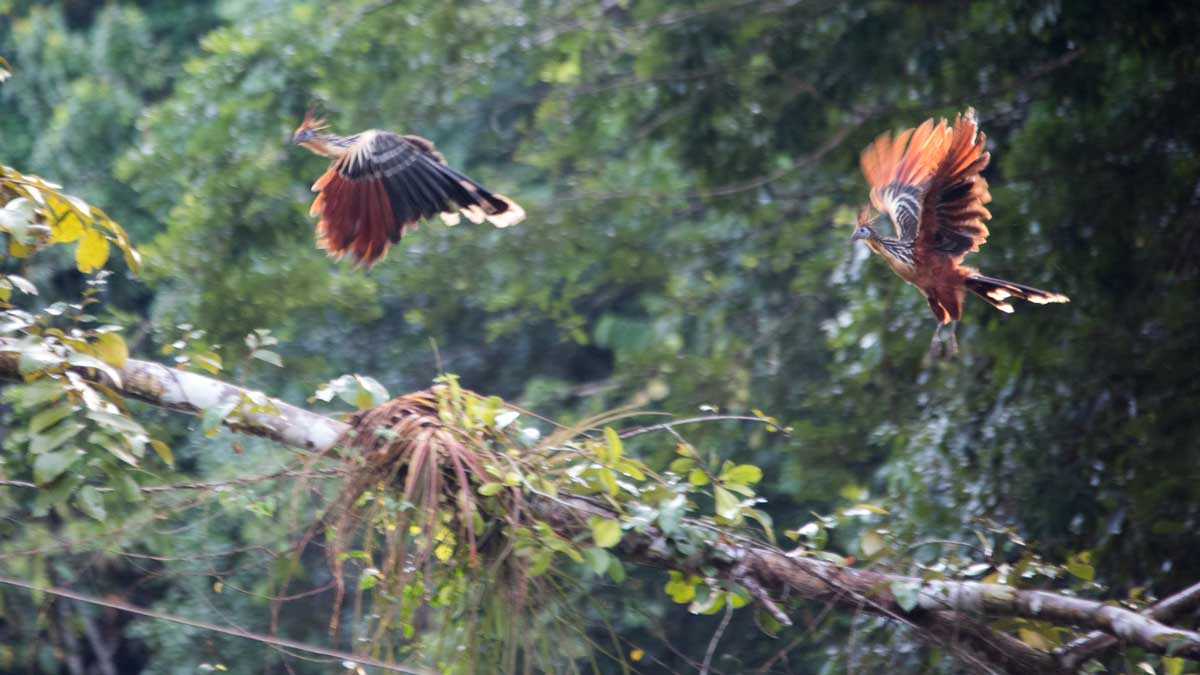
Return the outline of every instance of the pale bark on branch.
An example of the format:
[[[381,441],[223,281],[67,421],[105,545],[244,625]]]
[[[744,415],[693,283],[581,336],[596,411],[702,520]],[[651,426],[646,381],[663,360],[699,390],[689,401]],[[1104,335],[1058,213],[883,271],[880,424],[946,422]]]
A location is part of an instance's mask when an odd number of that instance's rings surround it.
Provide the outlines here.
[[[1200,660],[1200,634],[1164,624],[1200,604],[1200,585],[1173,597],[1156,610],[1140,613],[1118,606],[1057,593],[970,581],[930,580],[847,567],[805,556],[789,554],[763,543],[731,535],[721,537],[704,559],[682,561],[670,554],[671,547],[663,534],[651,528],[642,532],[626,531],[618,550],[627,562],[694,574],[701,568],[716,569],[720,579],[747,588],[761,607],[785,623],[789,621],[779,606],[797,600],[815,601],[846,610],[871,612],[914,626],[927,638],[950,649],[979,672],[1040,673],[1070,673],[1090,657],[1121,642],[1151,651]],[[94,371],[79,371],[87,378],[100,381],[124,396],[172,410],[194,414],[229,401],[241,400],[247,390],[214,379],[131,358],[119,371],[120,383]],[[276,414],[251,414],[233,428],[237,432],[255,434],[310,453],[327,450],[349,426],[345,423],[275,400]],[[998,617],[1022,617],[1096,632],[1053,655],[989,628],[981,620]],[[618,518],[610,507],[586,498],[563,496],[554,498],[533,496],[532,505],[542,519],[568,538],[586,531],[588,515]],[[0,351],[0,379],[20,378],[16,354]],[[892,590],[901,588],[916,589],[916,605],[905,609]]]

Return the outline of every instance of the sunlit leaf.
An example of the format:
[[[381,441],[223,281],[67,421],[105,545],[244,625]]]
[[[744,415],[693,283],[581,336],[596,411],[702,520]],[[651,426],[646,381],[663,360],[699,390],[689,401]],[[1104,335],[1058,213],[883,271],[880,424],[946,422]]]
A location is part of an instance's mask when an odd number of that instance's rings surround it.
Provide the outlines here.
[[[607,462],[615,462],[621,458],[623,454],[623,445],[619,436],[613,428],[606,426],[604,431],[608,453]]]
[[[603,548],[608,548],[616,545],[621,540],[621,526],[618,520],[592,516],[591,520],[592,537],[596,546]]]
[[[751,484],[758,483],[762,478],[762,471],[759,467],[747,464],[736,465],[722,471],[719,477],[722,481],[735,484]]]
[[[1095,576],[1094,566],[1078,560],[1068,562],[1067,569],[1070,574],[1084,581],[1092,581]]]
[[[174,459],[173,454],[169,446],[165,443],[156,439],[152,439],[149,441],[152,448],[162,461],[169,466],[174,466]]]
[[[1051,646],[1045,637],[1037,631],[1026,628],[1019,628],[1018,633],[1020,640],[1031,647],[1043,651],[1048,650]],[[1150,673],[1153,673],[1153,669],[1151,669]]]
[[[109,242],[103,234],[94,229],[87,229],[80,238],[76,251],[76,264],[79,271],[85,274],[95,272],[104,266],[108,259],[109,253]]]
[[[128,349],[122,336],[114,332],[107,332],[99,335],[96,341],[92,346],[93,353],[105,362],[116,368],[123,368],[129,358]]]
[[[716,504],[716,512],[720,517],[731,520],[737,518],[740,510],[740,506],[738,498],[731,492],[719,486],[714,486],[714,493]]]
[[[875,530],[867,530],[861,535],[860,545],[863,555],[869,558],[874,556],[886,547],[885,539]]]
[[[278,353],[270,350],[260,349],[256,349],[251,354],[252,358],[266,362],[277,367],[283,367],[283,363],[281,358]]]
[[[72,366],[80,368],[93,369],[100,371],[106,376],[117,386],[121,386],[121,379],[119,373],[108,364],[98,358],[85,353],[74,352],[68,356],[67,362]]]

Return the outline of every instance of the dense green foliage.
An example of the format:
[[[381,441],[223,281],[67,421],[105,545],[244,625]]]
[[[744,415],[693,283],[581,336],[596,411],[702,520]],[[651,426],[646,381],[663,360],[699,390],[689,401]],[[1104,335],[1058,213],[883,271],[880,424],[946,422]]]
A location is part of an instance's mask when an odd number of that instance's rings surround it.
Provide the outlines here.
[[[737,415],[762,410],[792,429],[788,436],[736,421],[682,427],[688,442],[765,471],[756,488],[781,531],[868,495],[888,508],[890,536],[905,543],[1009,529],[1048,559],[1090,561],[1110,595],[1167,593],[1200,577],[1200,425],[1191,407],[1199,402],[1200,120],[1193,107],[1200,76],[1200,12],[1184,3],[991,0],[973,3],[721,1],[505,2],[231,0],[221,3],[2,3],[0,46],[14,76],[0,87],[0,162],[60,183],[120,221],[145,254],[143,275],[116,274],[101,291],[107,323],[122,324],[133,355],[157,355],[187,332],[183,354],[220,353],[228,374],[302,405],[318,386],[346,372],[368,373],[394,393],[424,388],[441,371],[458,372],[464,384],[566,422],[627,403],[690,417],[704,405]],[[855,208],[867,199],[856,154],[878,133],[963,109],[976,106],[991,149],[992,237],[969,261],[990,274],[1070,294],[1068,306],[1020,307],[1009,317],[969,298],[957,361],[930,364],[924,354],[933,323],[920,296],[848,239]],[[121,529],[112,518],[147,518],[193,507],[184,493],[149,506],[110,504],[105,538],[89,523],[30,517],[27,495],[0,487],[6,549],[51,551],[36,563],[0,558],[3,568],[107,591],[135,579],[137,601],[213,621],[261,624],[270,583],[253,551],[197,562],[205,553],[258,544],[287,547],[275,519],[287,512],[290,490],[273,483],[222,494],[177,530]],[[333,263],[313,247],[308,189],[325,162],[287,144],[291,129],[314,104],[344,133],[374,126],[422,134],[473,177],[522,202],[531,217],[510,230],[428,223],[368,273]],[[663,594],[659,575],[633,575],[619,594],[598,593],[594,613],[664,669],[700,660],[719,617],[693,618]],[[175,482],[264,474],[280,468],[286,454],[138,410],[159,437],[172,439],[177,469],[137,480]],[[862,619],[850,647],[848,619],[827,619],[791,652],[794,672],[855,668],[925,672],[930,654]],[[263,647],[122,618],[124,662],[151,672],[194,672],[199,663],[261,664]],[[766,638],[739,613],[714,666],[733,673],[762,664],[797,635]],[[0,262],[39,285],[41,302],[75,298],[86,286],[65,255]],[[659,469],[675,458],[671,436],[646,435],[626,450]],[[11,433],[4,447],[0,477],[29,480],[25,435]],[[55,671],[48,654],[0,647],[0,669]],[[270,329],[285,367],[270,368],[242,340],[255,329]],[[287,618],[292,634],[318,639],[303,614],[328,606],[309,597]],[[25,430],[28,412],[9,393],[0,429]],[[210,592],[224,564],[248,593]],[[829,544],[844,554],[864,554],[854,528]],[[961,552],[929,545],[911,555],[929,565]],[[27,598],[3,592],[5,611],[34,616]],[[1013,562],[1024,549],[1009,545],[987,563]],[[164,558],[151,565],[118,556],[121,549]],[[1,643],[23,633],[0,620]],[[73,553],[52,548],[51,538],[73,542]]]

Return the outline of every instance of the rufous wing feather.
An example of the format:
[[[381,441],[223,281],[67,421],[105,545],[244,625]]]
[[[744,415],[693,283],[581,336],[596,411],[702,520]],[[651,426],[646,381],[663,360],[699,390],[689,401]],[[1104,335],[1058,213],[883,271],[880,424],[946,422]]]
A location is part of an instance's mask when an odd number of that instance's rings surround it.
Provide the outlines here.
[[[509,198],[491,193],[476,182],[451,168],[428,140],[414,136],[402,136],[388,132],[370,131],[340,140],[347,149],[312,187],[318,193],[310,212],[321,217],[317,226],[318,244],[339,259],[348,253],[359,263],[371,266],[384,256],[390,245],[396,243],[422,220],[438,215],[448,224],[456,224],[460,214],[477,223],[488,221],[498,227],[506,227],[521,221],[525,216],[524,210]]]

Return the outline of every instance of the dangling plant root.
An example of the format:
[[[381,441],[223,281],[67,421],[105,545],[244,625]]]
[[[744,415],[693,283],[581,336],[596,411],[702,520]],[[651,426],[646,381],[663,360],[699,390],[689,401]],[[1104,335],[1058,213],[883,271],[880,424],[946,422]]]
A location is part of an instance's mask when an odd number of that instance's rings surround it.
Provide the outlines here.
[[[360,625],[364,591],[373,590],[376,621],[373,643],[379,643],[394,623],[411,626],[416,608],[445,603],[447,596],[433,597],[449,585],[460,589],[464,579],[497,578],[498,567],[514,560],[505,536],[490,536],[520,523],[524,497],[520,489],[484,490],[478,495],[479,488],[513,473],[524,475],[533,457],[526,457],[515,426],[507,426],[515,416],[498,397],[484,397],[459,387],[451,376],[442,385],[403,396],[350,417],[350,430],[334,445],[350,469],[320,524],[324,526],[325,550],[336,590],[329,630],[335,634],[346,593],[345,561],[362,561],[354,604],[355,624]],[[509,588],[514,602],[527,596],[527,589]],[[470,592],[459,598],[464,604],[477,605]],[[492,565],[493,569],[478,575],[481,563]]]

